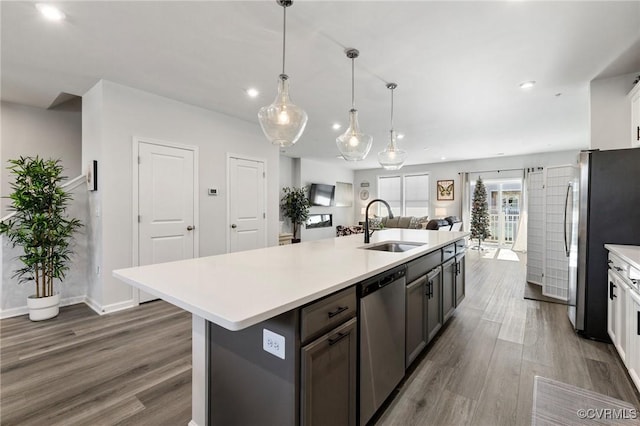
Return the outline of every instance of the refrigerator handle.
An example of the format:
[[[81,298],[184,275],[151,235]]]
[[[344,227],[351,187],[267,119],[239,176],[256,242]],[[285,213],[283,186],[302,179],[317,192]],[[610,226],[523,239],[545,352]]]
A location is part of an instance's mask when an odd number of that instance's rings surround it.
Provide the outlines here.
[[[567,216],[569,205],[568,207],[569,197],[570,192],[572,189],[572,184],[570,181],[567,186],[567,190],[565,198],[564,215],[564,225],[563,229],[564,233],[564,243],[566,256],[569,257],[570,253],[567,238]]]

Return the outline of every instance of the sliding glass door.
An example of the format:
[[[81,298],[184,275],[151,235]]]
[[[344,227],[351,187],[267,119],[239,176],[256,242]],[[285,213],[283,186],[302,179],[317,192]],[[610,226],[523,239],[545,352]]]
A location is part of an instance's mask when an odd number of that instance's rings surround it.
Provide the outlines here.
[[[522,202],[522,179],[488,179],[483,181],[487,191],[487,200],[489,211],[491,236],[486,239],[485,242],[497,244],[500,248],[511,248],[517,236]],[[470,192],[472,198],[476,182],[472,180]]]

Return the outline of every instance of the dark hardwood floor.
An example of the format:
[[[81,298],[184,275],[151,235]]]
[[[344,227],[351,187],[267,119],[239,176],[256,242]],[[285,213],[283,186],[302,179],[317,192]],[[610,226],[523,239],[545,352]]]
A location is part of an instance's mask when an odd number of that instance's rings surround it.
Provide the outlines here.
[[[640,407],[640,402],[612,346],[579,338],[571,330],[564,305],[524,300],[524,262],[481,258],[477,251],[468,251],[467,270],[467,296],[452,318],[418,362],[417,366],[377,421],[380,425],[530,425],[534,376],[539,375],[618,398]],[[191,417],[191,320],[189,314],[159,300],[123,312],[99,316],[82,304],[62,308],[58,318],[34,324],[25,316],[0,321],[0,425],[11,425],[186,425]]]
[[[440,335],[430,345],[412,375],[404,382],[399,391],[377,423],[385,425],[530,425],[533,396],[533,382],[536,375],[542,376],[620,399],[640,408],[638,395],[612,345],[584,339],[575,334],[568,319],[566,305],[524,299],[525,265],[523,255],[519,254],[521,262],[482,258],[482,253],[468,249],[466,297]],[[581,424],[577,415],[572,424]]]
[[[15,425],[51,426],[56,425],[186,425],[191,417],[191,314],[158,300],[133,309],[102,316],[97,315],[84,304],[80,304],[62,308],[59,316],[51,321],[33,323],[25,316],[2,320],[0,328],[0,424],[4,426]]]

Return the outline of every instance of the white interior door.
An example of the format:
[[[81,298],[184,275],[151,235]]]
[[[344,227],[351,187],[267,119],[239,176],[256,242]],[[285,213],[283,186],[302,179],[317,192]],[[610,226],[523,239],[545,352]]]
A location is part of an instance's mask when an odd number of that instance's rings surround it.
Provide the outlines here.
[[[229,189],[228,193],[229,217],[229,223],[228,242],[229,252],[233,252],[265,247],[267,239],[266,234],[265,187],[265,169],[264,162],[231,157],[229,157]]]
[[[185,149],[140,142],[138,146],[139,157],[138,178],[139,266],[193,258],[194,254],[195,228],[194,218],[195,186],[195,174],[194,151]],[[140,290],[140,302],[152,300],[156,298]]]

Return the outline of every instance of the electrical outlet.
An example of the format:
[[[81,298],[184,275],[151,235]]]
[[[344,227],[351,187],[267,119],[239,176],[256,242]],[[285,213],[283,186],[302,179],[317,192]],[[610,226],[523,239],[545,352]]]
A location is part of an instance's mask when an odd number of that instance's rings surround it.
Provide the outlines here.
[[[267,352],[271,354],[284,360],[285,358],[285,337],[263,328],[263,349]]]

